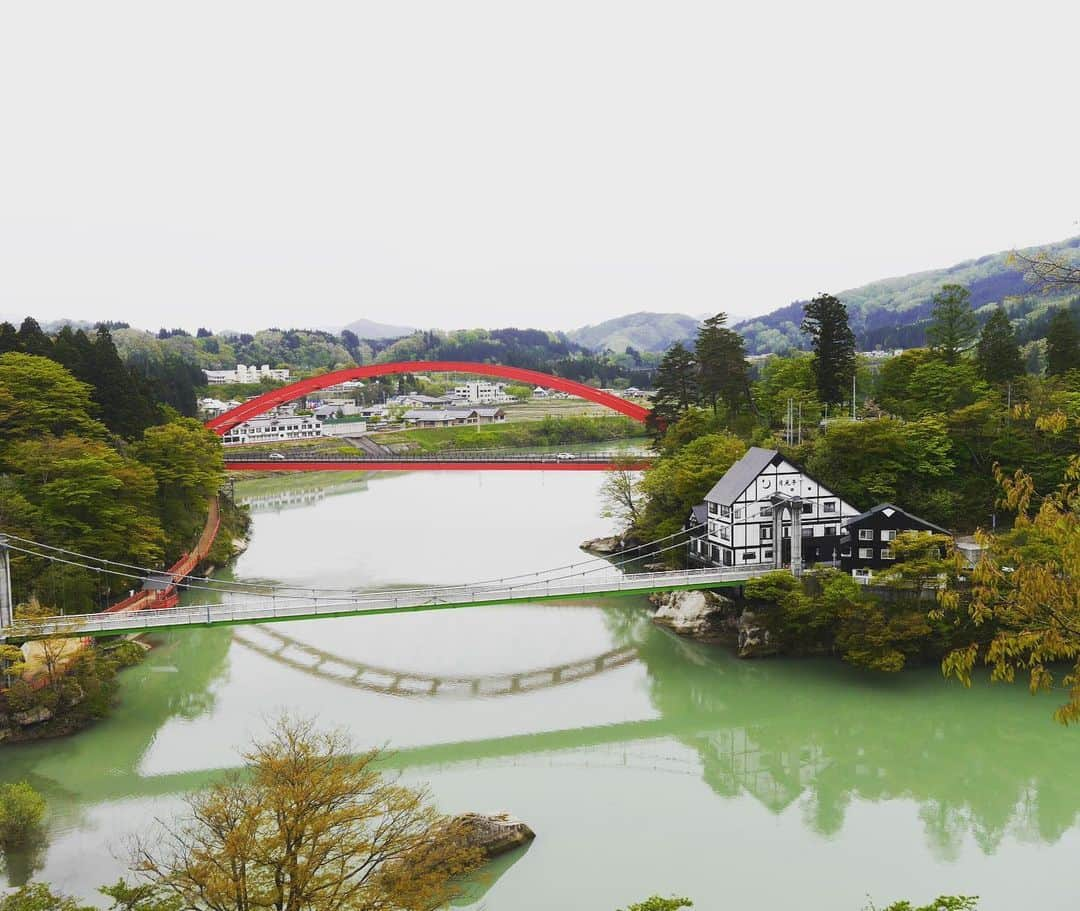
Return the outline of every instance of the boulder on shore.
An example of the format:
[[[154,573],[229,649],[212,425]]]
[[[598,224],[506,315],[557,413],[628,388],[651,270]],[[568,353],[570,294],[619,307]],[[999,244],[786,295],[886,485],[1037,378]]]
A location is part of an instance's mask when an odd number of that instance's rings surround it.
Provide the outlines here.
[[[461,831],[467,845],[479,849],[488,860],[528,843],[535,838],[535,834],[528,825],[505,812],[494,814],[465,813],[453,818],[450,823]]]
[[[40,706],[36,708],[26,712],[12,714],[12,719],[19,725],[25,727],[47,721],[51,720],[54,715],[52,710],[44,706]]]
[[[712,640],[724,635],[724,615],[730,611],[731,601],[710,591],[674,591],[651,595],[650,600],[658,607],[652,618],[655,623],[668,627],[680,635]]]
[[[600,555],[610,555],[624,549],[624,538],[620,535],[603,537],[587,540],[580,545],[580,548],[586,551]]]

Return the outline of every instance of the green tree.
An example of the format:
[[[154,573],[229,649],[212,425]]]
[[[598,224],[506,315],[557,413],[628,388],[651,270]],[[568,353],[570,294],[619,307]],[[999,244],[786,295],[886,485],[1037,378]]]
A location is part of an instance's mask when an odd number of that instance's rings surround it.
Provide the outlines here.
[[[45,357],[50,357],[52,350],[52,343],[48,336],[43,332],[36,320],[30,317],[26,317],[20,327],[18,334],[19,346],[18,350],[26,354]]]
[[[59,364],[46,358],[20,353],[8,353],[0,356],[0,458],[5,447],[28,437],[36,435],[73,433],[92,438],[104,435],[104,427],[91,416],[95,408],[91,400],[91,388],[76,379]]]
[[[135,439],[148,427],[157,422],[159,415],[143,380],[127,369],[121,360],[108,328],[103,324],[98,327],[92,347],[92,357],[88,375],[84,377],[94,388],[93,397],[100,407],[101,418],[110,430],[127,439]]]
[[[20,350],[19,340],[17,331],[11,322],[0,322],[0,356],[9,352]]]
[[[976,911],[978,904],[978,897],[968,896],[939,896],[930,903],[916,907],[906,900],[895,902],[886,907],[883,911]],[[877,911],[876,907],[872,905],[866,911]]]
[[[44,883],[32,883],[23,886],[17,890],[6,894],[0,900],[0,911],[97,911],[93,906],[83,905],[74,899],[61,893],[55,893]]]
[[[847,308],[840,300],[830,294],[821,294],[805,305],[801,331],[810,337],[813,354],[812,362],[818,398],[824,404],[835,404],[843,401],[851,388],[856,365],[855,338],[849,324]]]
[[[188,545],[203,527],[209,499],[218,492],[224,482],[225,474],[223,455],[220,439],[195,419],[179,418],[165,424],[148,428],[134,450],[135,457],[153,472],[157,489],[158,513],[168,534],[170,552],[174,553]]]
[[[0,849],[7,850],[23,845],[37,833],[44,817],[46,806],[44,798],[26,781],[0,785]]]
[[[988,383],[1003,384],[1024,373],[1024,365],[1015,331],[1004,309],[997,307],[982,328],[976,348],[976,361],[981,375]]]
[[[717,413],[718,403],[723,402],[729,411],[735,411],[741,403],[748,398],[749,383],[744,341],[738,333],[725,326],[726,314],[718,313],[704,321],[698,332],[695,344],[694,356],[697,363],[699,393]]]
[[[946,284],[932,299],[933,306],[930,324],[926,331],[927,339],[932,349],[940,353],[944,358],[947,364],[952,365],[958,361],[960,353],[971,345],[978,330],[977,320],[970,306],[970,293],[966,287],[954,284]]]
[[[654,382],[654,395],[650,423],[655,429],[660,430],[676,421],[689,407],[697,402],[699,393],[697,385],[697,366],[693,354],[681,343],[676,343],[665,354],[657,370]]]
[[[654,895],[642,902],[629,905],[624,911],[677,911],[681,909],[693,907],[693,903],[690,899],[683,897],[662,897],[658,895]]]
[[[817,391],[812,358],[803,353],[786,356],[776,356],[769,358],[761,368],[760,377],[754,384],[754,399],[762,414],[773,428],[780,426],[785,422],[789,398],[794,401],[797,411],[801,408],[801,414],[804,424],[808,428],[817,425],[821,417],[821,406],[817,398]]]
[[[1077,327],[1075,319],[1067,308],[1061,308],[1056,311],[1049,324],[1046,337],[1047,374],[1052,376],[1061,375],[1075,369],[1080,369],[1080,331]]]

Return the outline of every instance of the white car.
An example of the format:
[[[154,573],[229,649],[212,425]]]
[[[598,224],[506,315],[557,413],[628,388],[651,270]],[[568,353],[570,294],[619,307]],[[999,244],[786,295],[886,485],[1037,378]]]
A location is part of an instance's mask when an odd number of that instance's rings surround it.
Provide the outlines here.
[[[285,460],[286,456],[281,453],[277,452],[273,452],[268,456],[272,460]]]
[[[556,460],[561,461],[571,461],[576,460],[576,455],[572,453],[568,452],[561,452],[556,455]]]

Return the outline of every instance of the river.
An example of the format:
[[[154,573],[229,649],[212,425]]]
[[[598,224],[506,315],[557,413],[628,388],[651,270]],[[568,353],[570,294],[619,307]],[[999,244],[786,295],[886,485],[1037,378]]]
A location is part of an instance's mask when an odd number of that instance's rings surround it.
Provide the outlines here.
[[[107,721],[66,740],[3,748],[0,780],[29,779],[50,801],[48,844],[32,856],[11,858],[9,878],[17,882],[30,874],[86,898],[122,873],[125,839],[179,810],[183,794],[237,765],[237,751],[282,708],[348,729],[358,746],[389,745],[395,752],[389,763],[411,782],[426,782],[443,811],[512,811],[539,833],[532,846],[497,863],[476,890],[473,907],[501,911],[611,911],[655,892],[687,894],[702,908],[854,910],[900,897],[926,900],[939,893],[979,894],[983,911],[1075,908],[1073,861],[1080,853],[1080,740],[1051,721],[1054,700],[1016,687],[977,685],[969,691],[943,681],[936,669],[876,677],[830,661],[739,661],[723,649],[685,641],[651,625],[643,599],[623,598],[571,604],[492,607],[373,618],[346,618],[162,634],[145,664],[121,674],[121,705]],[[611,530],[599,514],[598,473],[451,473],[293,476],[239,482],[236,494],[253,505],[253,538],[231,576],[335,588],[448,583],[522,573],[580,560],[579,541]]]

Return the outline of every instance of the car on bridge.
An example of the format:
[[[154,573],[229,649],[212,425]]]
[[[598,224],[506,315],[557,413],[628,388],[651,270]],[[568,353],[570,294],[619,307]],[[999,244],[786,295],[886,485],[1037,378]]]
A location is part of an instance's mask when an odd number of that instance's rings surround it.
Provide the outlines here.
[[[556,455],[556,460],[561,461],[572,461],[576,460],[577,456],[573,453],[567,452],[561,452]]]

